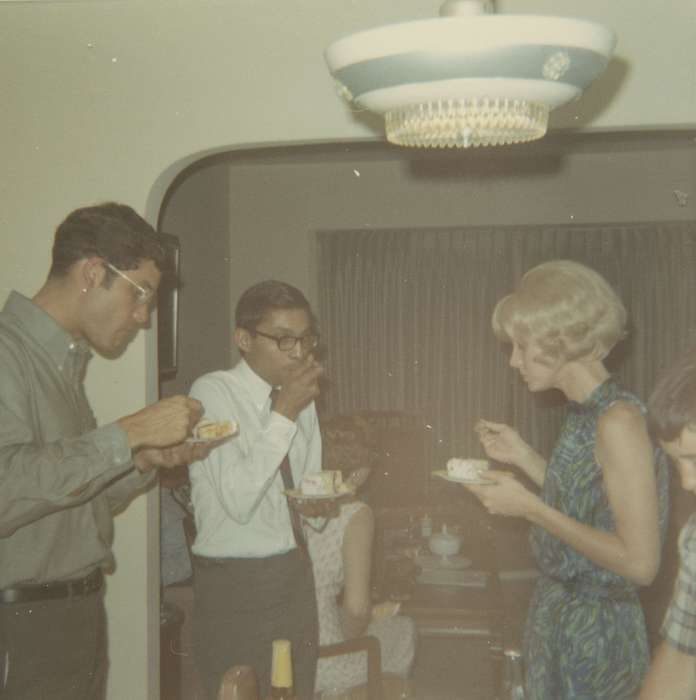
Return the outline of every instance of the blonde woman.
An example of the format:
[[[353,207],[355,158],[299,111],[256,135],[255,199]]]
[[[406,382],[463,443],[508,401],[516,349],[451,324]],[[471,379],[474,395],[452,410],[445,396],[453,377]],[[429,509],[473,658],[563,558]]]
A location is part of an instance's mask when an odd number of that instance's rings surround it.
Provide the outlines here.
[[[498,338],[512,345],[510,365],[519,372],[531,392],[559,389],[569,401],[567,415],[557,442],[548,462],[520,437],[513,427],[481,419],[475,428],[489,457],[518,467],[542,489],[539,497],[507,473],[494,474],[495,486],[470,487],[491,513],[525,518],[531,523],[530,541],[541,575],[530,605],[524,641],[527,700],[624,700],[635,697],[648,664],[648,647],[644,620],[636,589],[651,582],[658,569],[667,511],[667,472],[665,456],[654,450],[647,432],[644,406],[635,396],[618,386],[605,367],[604,358],[625,334],[626,310],[607,282],[594,271],[573,261],[559,260],[542,264],[525,273],[516,291],[498,302],[491,322]]]

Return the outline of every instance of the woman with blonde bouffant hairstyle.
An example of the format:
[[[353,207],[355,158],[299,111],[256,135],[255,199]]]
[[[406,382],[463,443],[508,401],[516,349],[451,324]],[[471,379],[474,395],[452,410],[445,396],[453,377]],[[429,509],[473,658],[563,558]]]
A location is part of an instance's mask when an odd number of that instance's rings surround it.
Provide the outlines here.
[[[514,338],[533,338],[548,358],[571,360],[583,357],[605,358],[618,341],[626,335],[627,314],[623,304],[609,284],[595,271],[581,264],[567,260],[558,260],[540,264],[524,275],[517,290],[499,301],[493,313],[492,324],[496,337],[511,344]]]
[[[663,454],[654,448],[648,435],[643,402],[617,385],[603,362],[617,342],[626,335],[627,314],[621,300],[603,277],[583,264],[567,260],[555,260],[538,265],[523,276],[516,290],[498,302],[491,320],[496,337],[512,345],[510,365],[519,372],[531,392],[559,389],[569,401],[566,417],[556,444],[548,461],[526,443],[512,426],[481,419],[475,426],[484,449],[491,459],[516,466],[540,488],[540,495],[528,489],[509,472],[490,472],[494,485],[469,487],[491,513],[526,518],[530,523],[530,544],[541,573],[530,604],[524,640],[527,700],[566,700],[582,698],[597,700],[625,700],[636,696],[648,664],[648,645],[644,619],[637,593],[638,587],[650,584],[658,569],[667,513],[667,465]]]

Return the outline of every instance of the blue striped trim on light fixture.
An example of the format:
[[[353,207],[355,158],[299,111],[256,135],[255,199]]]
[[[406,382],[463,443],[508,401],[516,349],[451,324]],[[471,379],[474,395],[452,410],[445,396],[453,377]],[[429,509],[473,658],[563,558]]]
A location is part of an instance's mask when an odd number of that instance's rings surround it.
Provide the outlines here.
[[[406,84],[423,83],[460,79],[507,79],[538,80],[568,84],[583,89],[603,71],[609,59],[600,53],[587,49],[557,45],[524,45],[467,54],[465,50],[459,51],[416,51],[370,59],[349,65],[335,71],[333,75],[356,98],[367,92]],[[566,53],[569,59],[568,68],[556,82],[544,77],[543,70],[547,60],[559,53]]]

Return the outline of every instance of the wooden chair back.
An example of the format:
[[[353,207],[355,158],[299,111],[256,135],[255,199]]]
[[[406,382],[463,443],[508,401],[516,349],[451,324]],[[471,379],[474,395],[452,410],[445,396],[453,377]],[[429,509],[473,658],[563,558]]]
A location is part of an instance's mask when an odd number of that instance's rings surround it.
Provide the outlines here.
[[[410,684],[408,680],[388,673],[381,673],[381,650],[379,640],[373,636],[367,635],[339,643],[320,647],[319,652],[319,658],[352,653],[363,651],[367,652],[367,683],[337,694],[325,694],[318,696],[323,700],[405,700],[410,697]]]
[[[342,700],[344,697],[348,700],[383,700],[381,665],[381,652],[379,640],[375,636],[366,635],[330,645],[320,646],[319,651],[319,658],[324,658],[364,651],[367,653],[367,683],[339,696]],[[324,695],[322,700],[338,700],[338,697]]]

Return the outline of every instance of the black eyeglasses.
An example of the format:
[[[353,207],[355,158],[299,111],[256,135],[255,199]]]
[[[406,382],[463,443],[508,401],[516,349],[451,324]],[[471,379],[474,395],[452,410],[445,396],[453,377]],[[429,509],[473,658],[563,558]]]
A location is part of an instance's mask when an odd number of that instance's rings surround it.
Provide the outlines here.
[[[319,335],[312,333],[299,337],[287,335],[283,336],[275,336],[267,334],[257,330],[252,331],[252,335],[259,335],[270,340],[275,341],[280,351],[287,352],[292,351],[299,342],[303,351],[308,351],[316,348],[319,343]]]

